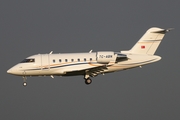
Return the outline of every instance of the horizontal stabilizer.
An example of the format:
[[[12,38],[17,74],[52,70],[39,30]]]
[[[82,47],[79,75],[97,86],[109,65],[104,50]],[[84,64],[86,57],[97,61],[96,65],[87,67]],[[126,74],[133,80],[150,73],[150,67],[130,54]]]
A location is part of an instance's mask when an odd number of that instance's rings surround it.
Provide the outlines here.
[[[169,28],[168,29],[158,30],[160,31],[155,31],[152,33],[159,33],[164,34],[174,29],[175,28]]]

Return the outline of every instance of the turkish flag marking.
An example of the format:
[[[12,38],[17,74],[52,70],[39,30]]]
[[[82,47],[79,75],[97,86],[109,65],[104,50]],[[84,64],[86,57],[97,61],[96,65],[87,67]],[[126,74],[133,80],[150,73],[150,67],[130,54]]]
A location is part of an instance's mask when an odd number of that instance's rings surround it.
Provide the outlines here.
[[[145,49],[145,46],[141,46],[141,49]]]

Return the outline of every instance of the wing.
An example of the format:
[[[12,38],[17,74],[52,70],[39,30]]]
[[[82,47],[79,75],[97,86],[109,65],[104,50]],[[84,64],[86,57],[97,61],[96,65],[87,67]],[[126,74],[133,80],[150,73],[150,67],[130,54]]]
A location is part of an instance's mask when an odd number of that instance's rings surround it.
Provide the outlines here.
[[[87,74],[91,76],[92,77],[94,77],[98,75],[99,74],[100,74],[104,73],[105,69],[106,71],[108,66],[104,64],[97,64],[99,65],[94,65],[88,68],[80,68],[82,69],[77,68],[72,70],[73,69],[69,70],[65,70],[65,74],[66,73],[64,76],[79,75],[83,75]]]

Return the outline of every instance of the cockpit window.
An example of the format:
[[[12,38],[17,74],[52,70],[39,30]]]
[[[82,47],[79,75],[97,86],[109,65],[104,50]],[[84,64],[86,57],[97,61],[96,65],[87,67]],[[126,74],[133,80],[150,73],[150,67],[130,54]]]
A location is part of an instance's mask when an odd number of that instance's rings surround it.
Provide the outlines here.
[[[25,59],[20,63],[30,63],[35,62],[35,59]]]

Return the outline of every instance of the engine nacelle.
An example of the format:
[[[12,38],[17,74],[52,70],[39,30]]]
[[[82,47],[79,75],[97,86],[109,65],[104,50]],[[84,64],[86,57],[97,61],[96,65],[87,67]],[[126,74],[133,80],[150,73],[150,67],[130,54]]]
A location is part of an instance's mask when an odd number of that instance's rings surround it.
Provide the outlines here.
[[[97,61],[98,63],[107,64],[111,62],[115,62],[116,60],[117,53],[116,55],[115,53],[111,51],[106,51],[108,52],[97,52],[97,56],[95,57],[97,57]]]

